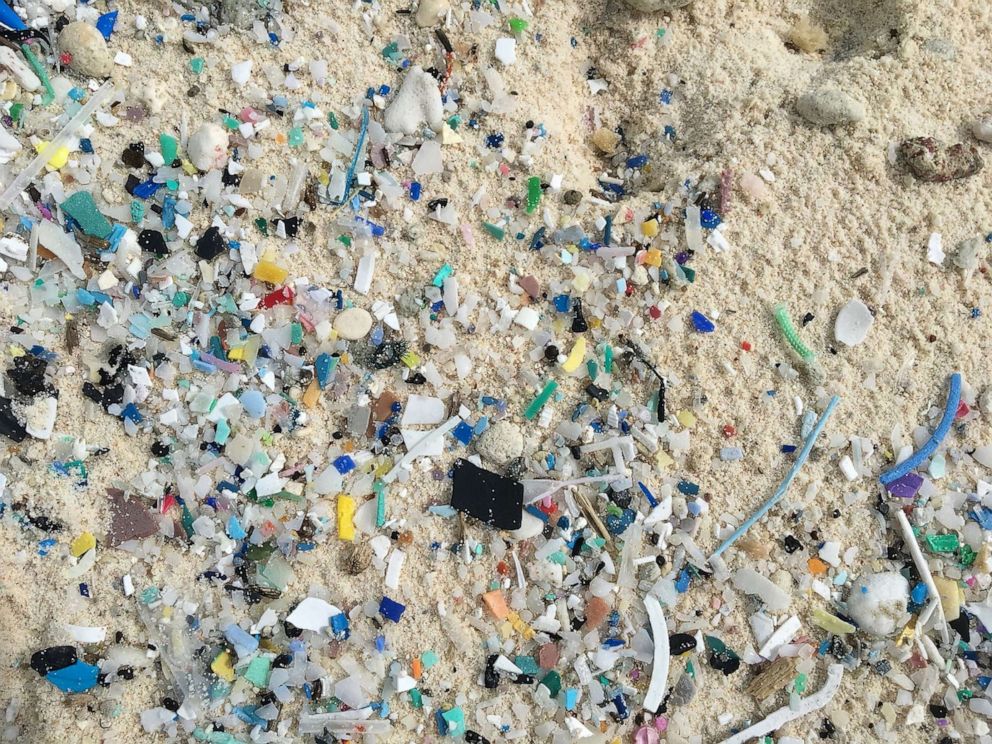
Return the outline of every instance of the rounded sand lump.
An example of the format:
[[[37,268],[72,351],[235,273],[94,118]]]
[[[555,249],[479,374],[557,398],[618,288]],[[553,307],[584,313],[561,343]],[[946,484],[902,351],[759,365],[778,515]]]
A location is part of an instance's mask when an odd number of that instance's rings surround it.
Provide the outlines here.
[[[889,636],[897,629],[903,626],[907,618],[906,611],[909,599],[909,583],[900,573],[886,572],[871,575],[853,582],[851,591],[847,601],[848,615],[857,623],[861,630],[871,635],[879,637]]]
[[[111,73],[113,62],[106,41],[100,31],[92,25],[82,21],[68,23],[59,36],[59,45],[61,50],[71,56],[69,67],[80,74],[93,77],[108,77]]]
[[[189,138],[187,145],[187,150],[190,160],[196,168],[202,171],[207,171],[213,168],[223,168],[228,159],[227,150],[229,143],[228,133],[218,124],[211,122],[205,122]]]
[[[802,117],[811,123],[820,126],[830,126],[842,124],[859,122],[865,118],[866,113],[864,105],[843,91],[833,87],[824,87],[808,92],[800,97],[797,103],[797,110]]]
[[[479,440],[477,450],[483,458],[497,465],[503,465],[522,454],[523,448],[523,434],[517,425],[507,420],[503,420],[496,423],[484,431]]]

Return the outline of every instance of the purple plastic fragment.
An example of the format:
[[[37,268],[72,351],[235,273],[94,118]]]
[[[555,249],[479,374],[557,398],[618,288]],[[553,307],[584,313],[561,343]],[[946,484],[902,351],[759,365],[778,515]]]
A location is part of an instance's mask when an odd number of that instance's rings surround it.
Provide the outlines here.
[[[916,495],[922,486],[923,482],[923,477],[915,473],[908,473],[886,485],[887,489],[894,497],[910,499]]]

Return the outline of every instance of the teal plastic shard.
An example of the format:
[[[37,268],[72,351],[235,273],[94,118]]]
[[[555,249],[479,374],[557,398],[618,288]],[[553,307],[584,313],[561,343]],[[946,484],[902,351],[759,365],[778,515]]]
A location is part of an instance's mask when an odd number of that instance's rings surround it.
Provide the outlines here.
[[[98,210],[91,193],[86,191],[78,191],[66,199],[61,205],[62,210],[75,221],[86,235],[101,239],[107,239],[112,231],[112,225]]]

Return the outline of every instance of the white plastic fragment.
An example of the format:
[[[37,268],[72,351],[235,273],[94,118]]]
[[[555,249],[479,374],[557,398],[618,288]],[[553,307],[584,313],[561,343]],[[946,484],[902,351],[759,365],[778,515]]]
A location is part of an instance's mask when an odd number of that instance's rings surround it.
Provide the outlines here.
[[[440,398],[413,394],[408,397],[405,405],[401,422],[403,426],[430,425],[437,425],[444,419],[445,409],[444,403]]]
[[[743,744],[759,739],[765,735],[775,731],[790,721],[794,720],[826,706],[834,696],[839,688],[845,670],[841,664],[832,664],[827,671],[827,678],[823,686],[815,693],[799,701],[795,706],[787,705],[780,708],[764,719],[724,740],[720,744]]]
[[[249,59],[244,61],[233,64],[231,68],[231,74],[233,82],[238,86],[242,86],[247,83],[251,76],[253,65],[253,61]]]
[[[776,656],[779,649],[784,645],[790,642],[801,629],[801,623],[797,616],[793,615],[777,629],[772,634],[764,643],[758,653],[762,657],[771,661]]]
[[[512,65],[516,60],[516,39],[509,37],[503,37],[496,40],[494,56],[500,62],[504,65]]]
[[[787,609],[791,601],[791,597],[774,583],[751,568],[740,568],[734,574],[732,580],[734,587],[748,594],[759,597],[772,612],[779,612]]]
[[[945,254],[942,248],[942,241],[941,234],[935,232],[930,234],[927,247],[927,257],[930,262],[941,266],[945,258]]]
[[[314,597],[307,597],[299,603],[295,609],[286,617],[287,621],[297,628],[314,631],[318,631],[330,625],[330,618],[342,613],[340,609],[322,599]]]
[[[703,243],[701,221],[701,209],[697,206],[691,205],[686,207],[685,216],[685,229],[686,239],[689,249],[694,252],[701,251]]]
[[[75,642],[83,644],[102,643],[106,638],[106,627],[84,626],[65,624],[66,631]]]
[[[58,400],[52,396],[34,400],[34,402],[25,408],[25,429],[29,435],[38,439],[46,440],[51,437],[57,416]]]
[[[0,66],[7,70],[11,74],[18,85],[23,89],[29,92],[35,92],[41,85],[40,79],[37,76],[12,49],[6,46],[0,46]]]
[[[443,173],[443,160],[441,146],[436,140],[428,140],[423,143],[418,151],[411,164],[412,169],[417,176],[422,176]]]
[[[652,712],[656,712],[660,706],[666,693],[670,662],[669,635],[667,623],[660,602],[654,596],[646,595],[644,599],[645,608],[648,614],[649,620],[654,641],[654,655],[651,680],[643,702],[643,707]]]
[[[874,317],[868,307],[860,299],[852,298],[839,312],[835,323],[834,334],[837,341],[848,346],[856,346],[864,341],[874,322]]]
[[[383,478],[383,481],[388,484],[395,480],[398,476],[400,471],[404,469],[418,457],[422,456],[421,450],[426,448],[439,438],[443,438],[444,435],[454,429],[461,420],[459,416],[454,416],[447,421],[441,426],[433,430],[412,448],[408,449],[406,453]]]
[[[65,232],[56,223],[46,220],[41,220],[35,224],[33,237],[37,243],[56,255],[77,278],[86,279],[83,264],[83,257],[81,248],[71,234]]]

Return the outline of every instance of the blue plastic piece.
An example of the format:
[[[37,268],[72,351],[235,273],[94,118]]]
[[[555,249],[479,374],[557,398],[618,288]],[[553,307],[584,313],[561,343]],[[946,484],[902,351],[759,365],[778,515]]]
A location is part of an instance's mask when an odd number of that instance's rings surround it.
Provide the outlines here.
[[[708,318],[699,311],[693,311],[691,315],[691,320],[695,330],[701,333],[712,333],[715,329],[715,324]]]
[[[385,596],[380,600],[379,611],[381,615],[385,618],[393,622],[399,623],[406,606]]]
[[[452,436],[464,445],[468,445],[472,438],[473,434],[473,428],[462,420],[452,431]]]
[[[109,41],[114,31],[119,12],[115,10],[101,15],[96,22],[96,26],[105,39]]]
[[[685,495],[693,496],[698,494],[700,489],[699,485],[683,479],[678,482],[677,487],[678,490]]]
[[[714,229],[720,225],[722,221],[721,217],[715,211],[708,209],[703,209],[700,216],[701,220],[701,227],[708,229]]]
[[[227,533],[230,538],[234,540],[240,540],[245,538],[247,534],[246,532],[235,515],[231,515],[228,520],[227,525]]]
[[[349,637],[350,633],[348,617],[343,613],[339,613],[330,618],[332,631],[335,637],[340,640],[345,640]]]
[[[166,185],[163,183],[155,183],[151,178],[134,187],[132,194],[134,197],[145,200],[151,198],[157,191]]]
[[[333,371],[332,358],[328,353],[321,353],[315,360],[315,372],[318,384],[320,389],[324,389],[330,380],[331,372]]]
[[[246,657],[255,651],[259,645],[259,641],[253,636],[245,631],[235,623],[232,623],[225,628],[224,633],[227,640],[234,646],[239,658]]]
[[[556,310],[563,313],[570,312],[571,308],[571,299],[569,295],[563,295],[556,295],[553,299],[553,303]]]
[[[77,660],[73,665],[48,672],[45,676],[47,680],[64,692],[69,693],[79,693],[90,689],[96,685],[99,677],[99,667]]]
[[[659,502],[657,500],[652,493],[643,482],[638,482],[638,486],[644,495],[647,499],[652,508],[657,506]]]
[[[341,455],[334,460],[333,464],[336,469],[342,476],[355,469],[356,465],[353,459],[347,455]]]
[[[641,154],[641,155],[632,156],[626,161],[626,165],[628,168],[635,169],[644,167],[649,161],[648,155]]]
[[[409,193],[411,200],[416,201],[420,199],[422,187],[420,183],[416,181],[412,181],[410,185]]]
[[[120,415],[122,419],[126,419],[135,424],[139,424],[145,419],[134,403],[128,403],[122,410]]]
[[[247,414],[250,418],[257,419],[262,418],[265,414],[267,406],[264,395],[260,391],[254,390],[248,390],[241,394],[239,401]]]

